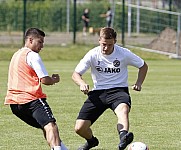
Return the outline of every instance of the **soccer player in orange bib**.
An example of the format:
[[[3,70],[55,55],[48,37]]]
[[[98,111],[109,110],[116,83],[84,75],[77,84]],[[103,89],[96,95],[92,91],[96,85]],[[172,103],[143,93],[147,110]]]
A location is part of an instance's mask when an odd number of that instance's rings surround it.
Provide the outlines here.
[[[56,119],[55,119],[51,110],[46,100],[46,94],[42,90],[41,84],[48,85],[53,85],[59,82],[60,78],[58,74],[52,74],[52,76],[49,76],[41,59],[39,53],[43,47],[45,34],[44,32],[37,28],[29,28],[25,34],[25,43],[24,47],[15,52],[11,60],[9,67],[8,81],[8,85],[7,94],[5,98],[5,104],[7,105],[9,104],[14,115],[15,115],[23,121],[33,127],[42,129],[45,138],[50,146],[51,150],[67,150],[66,146],[64,145],[59,136],[58,127],[56,123]]]

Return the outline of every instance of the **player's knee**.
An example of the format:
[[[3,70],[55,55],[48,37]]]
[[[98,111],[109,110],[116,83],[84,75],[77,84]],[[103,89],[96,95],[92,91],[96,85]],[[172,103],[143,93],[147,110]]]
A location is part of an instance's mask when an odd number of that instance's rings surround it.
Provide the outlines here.
[[[77,134],[81,133],[82,129],[79,125],[76,124],[74,129]]]
[[[55,122],[51,122],[49,123],[48,124],[44,126],[44,128],[46,131],[49,130],[55,130],[53,131],[58,130],[58,128]]]
[[[87,120],[77,120],[75,125],[75,129],[74,127],[76,133],[80,135],[81,134],[87,132],[88,132],[89,129],[91,125],[91,121]]]
[[[115,110],[115,112],[118,116],[121,115],[128,114],[130,110],[129,106],[127,104],[123,103],[122,103],[120,104],[119,104]]]
[[[80,135],[81,134],[87,131],[87,126],[80,124],[76,124],[75,127],[75,132]]]
[[[129,106],[128,105],[124,105],[121,110],[122,113],[124,114],[128,114],[129,112]]]

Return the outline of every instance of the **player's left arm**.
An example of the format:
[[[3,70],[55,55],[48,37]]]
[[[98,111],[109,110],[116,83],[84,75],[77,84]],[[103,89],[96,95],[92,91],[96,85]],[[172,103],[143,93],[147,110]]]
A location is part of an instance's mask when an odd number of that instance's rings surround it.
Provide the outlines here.
[[[141,91],[142,85],[145,79],[147,72],[148,68],[148,64],[147,66],[146,62],[144,62],[143,66],[139,68],[138,75],[136,83],[132,86],[132,89],[136,91]]]

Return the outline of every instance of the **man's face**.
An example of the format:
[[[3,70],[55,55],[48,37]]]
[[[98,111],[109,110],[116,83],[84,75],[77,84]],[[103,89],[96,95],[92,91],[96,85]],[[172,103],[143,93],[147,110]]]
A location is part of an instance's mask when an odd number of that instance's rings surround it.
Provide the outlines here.
[[[31,49],[35,52],[39,53],[42,48],[43,48],[44,41],[44,37],[42,36],[36,38],[34,37],[29,37],[30,46],[30,50]]]
[[[114,48],[114,43],[115,45],[116,41],[115,39],[108,39],[100,38],[99,41],[101,48],[101,53],[105,55],[109,55],[113,52]]]

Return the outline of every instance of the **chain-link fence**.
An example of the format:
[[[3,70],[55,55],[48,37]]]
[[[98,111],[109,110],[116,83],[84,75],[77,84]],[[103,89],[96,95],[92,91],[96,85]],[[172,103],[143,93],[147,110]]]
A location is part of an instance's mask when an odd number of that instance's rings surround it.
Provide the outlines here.
[[[122,44],[122,30],[124,25],[125,41],[126,45],[138,46],[140,47],[164,51],[169,54],[175,54],[180,55],[180,23],[180,15],[179,10],[174,0],[125,0],[125,4],[124,8],[125,12],[124,24],[123,23],[123,5],[122,0],[76,0],[76,11],[74,0],[26,0],[26,6],[25,4],[25,0],[10,0],[6,1],[2,0],[0,2],[0,44],[13,44],[22,43],[23,33],[23,28],[36,27],[43,29],[47,33],[46,40],[46,44],[65,44],[72,43],[74,36],[73,32],[76,31],[76,42],[88,44],[90,43],[97,44],[98,36],[97,34],[100,28],[106,26],[106,17],[102,17],[110,6],[112,13],[112,27],[114,27],[118,33],[118,43]],[[88,32],[86,36],[82,35],[83,22],[81,17],[85,8],[89,8],[89,19],[90,19]],[[167,33],[163,34],[165,32],[173,33],[172,39],[169,38]],[[171,43],[163,48],[164,42]],[[160,35],[166,35],[163,37]],[[154,47],[156,45],[159,47]]]

